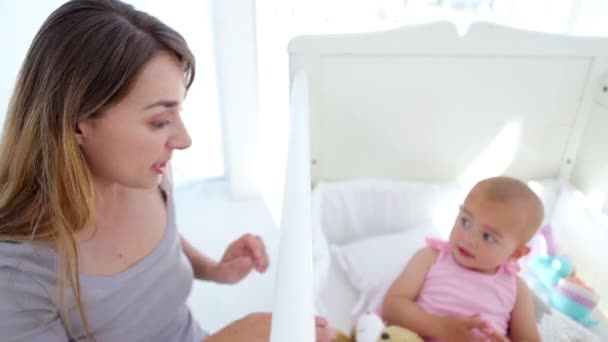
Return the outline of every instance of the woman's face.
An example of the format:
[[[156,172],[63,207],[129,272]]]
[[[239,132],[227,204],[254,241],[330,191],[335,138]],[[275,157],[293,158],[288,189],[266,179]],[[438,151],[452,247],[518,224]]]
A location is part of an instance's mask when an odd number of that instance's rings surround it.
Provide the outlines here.
[[[161,53],[154,57],[144,66],[131,91],[123,100],[102,113],[99,117],[83,120],[77,124],[76,135],[87,163],[96,183],[105,185],[116,184],[138,188],[151,188],[158,185],[175,149],[184,149],[190,146],[191,142],[180,115],[180,111],[185,94],[184,73],[179,61],[173,54]]]

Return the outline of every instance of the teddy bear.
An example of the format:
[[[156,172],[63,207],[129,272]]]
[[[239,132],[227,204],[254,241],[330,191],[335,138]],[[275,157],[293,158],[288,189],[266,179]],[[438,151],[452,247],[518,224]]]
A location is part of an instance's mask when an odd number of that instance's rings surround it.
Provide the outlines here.
[[[385,326],[385,325],[379,316],[373,313],[365,313],[357,320],[350,337],[341,332],[338,332],[333,342],[424,342],[420,336],[408,329],[393,325]]]

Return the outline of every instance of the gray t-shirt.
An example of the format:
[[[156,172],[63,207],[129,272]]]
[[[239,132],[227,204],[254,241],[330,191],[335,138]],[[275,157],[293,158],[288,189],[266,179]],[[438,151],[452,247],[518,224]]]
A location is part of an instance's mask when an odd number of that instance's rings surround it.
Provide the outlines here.
[[[186,304],[193,282],[193,273],[190,263],[182,251],[175,223],[175,213],[171,185],[164,181],[161,186],[167,195],[168,224],[161,242],[150,254],[131,268],[112,276],[80,276],[82,297],[91,332],[96,342],[137,341],[156,342],[200,342],[207,336],[193,318]],[[0,341],[36,341],[45,342],[86,341],[84,330],[80,321],[71,290],[67,290],[71,321],[76,337],[68,339],[64,325],[66,317],[61,317],[56,308],[57,294],[57,255],[51,248],[29,243],[18,243],[0,242]]]

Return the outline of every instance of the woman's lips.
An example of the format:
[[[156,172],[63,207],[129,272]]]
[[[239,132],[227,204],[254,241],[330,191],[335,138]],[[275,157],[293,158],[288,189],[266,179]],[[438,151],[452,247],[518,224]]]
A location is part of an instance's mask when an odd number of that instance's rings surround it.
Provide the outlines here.
[[[168,163],[166,160],[165,162],[155,163],[153,166],[154,171],[155,171],[160,174],[164,174],[165,173],[166,167]]]

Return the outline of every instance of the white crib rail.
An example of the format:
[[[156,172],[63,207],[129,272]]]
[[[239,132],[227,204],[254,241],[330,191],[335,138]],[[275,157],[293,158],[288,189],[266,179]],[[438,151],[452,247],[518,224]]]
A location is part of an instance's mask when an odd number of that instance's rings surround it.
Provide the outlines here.
[[[295,75],[291,91],[291,125],[286,177],[281,222],[281,238],[274,296],[274,306],[270,342],[315,342],[313,291],[311,209],[310,173],[309,122],[309,87],[306,73],[301,72]]]

